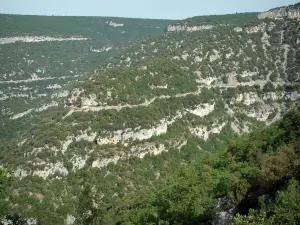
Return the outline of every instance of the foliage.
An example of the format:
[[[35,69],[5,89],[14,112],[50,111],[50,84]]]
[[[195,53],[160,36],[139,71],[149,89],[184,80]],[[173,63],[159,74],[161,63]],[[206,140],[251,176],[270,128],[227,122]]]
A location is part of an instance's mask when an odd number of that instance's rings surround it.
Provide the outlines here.
[[[26,131],[28,126],[37,123],[39,115],[45,116],[43,106],[53,103],[58,103],[61,107],[64,103],[62,98],[66,97],[64,93],[69,91],[74,85],[86,80],[89,75],[94,73],[101,65],[105,65],[108,59],[119,54],[134,43],[137,43],[150,37],[158,35],[162,33],[167,25],[173,21],[169,20],[135,19],[103,17],[38,16],[21,15],[14,15],[0,14],[0,38],[21,37],[49,37],[60,38],[83,37],[87,40],[73,41],[58,41],[26,42],[19,41],[14,43],[5,43],[1,38],[0,50],[0,59],[1,63],[0,74],[1,74],[0,83],[1,118],[0,139],[5,139],[17,136]],[[9,118],[16,114],[25,112],[25,119],[22,118],[12,122]],[[121,27],[114,27],[109,25],[110,22],[125,25]],[[50,110],[54,108],[50,106]]]
[[[35,112],[25,116],[21,122],[5,119],[3,125],[9,128],[1,133],[1,161],[5,167],[18,172],[16,176],[25,171],[27,176],[4,183],[5,196],[1,197],[3,208],[9,213],[25,218],[37,218],[40,224],[62,224],[68,215],[74,215],[77,224],[211,224],[220,207],[224,214],[234,208],[238,214],[233,220],[236,224],[272,222],[298,222],[298,197],[295,193],[298,187],[299,173],[300,114],[298,107],[283,118],[266,129],[265,123],[257,120],[255,115],[272,113],[266,122],[272,122],[278,115],[297,103],[284,100],[290,92],[299,90],[295,82],[285,86],[286,81],[297,81],[298,52],[293,35],[285,36],[297,28],[295,21],[264,21],[266,29],[258,32],[247,32],[249,28],[254,29],[263,23],[254,19],[254,14],[215,17],[195,18],[189,22],[219,24],[213,30],[165,33],[129,47],[129,41],[135,41],[148,35],[146,30],[136,33],[133,25],[130,30],[137,39],[121,39],[117,28],[110,27],[98,18],[81,18],[84,22],[77,21],[81,29],[75,23],[70,26],[72,30],[61,35],[91,34],[91,41],[74,43],[42,43],[35,45],[46,52],[51,48],[60,54],[44,58],[28,44],[16,43],[2,48],[7,52],[14,46],[21,47],[11,52],[12,56],[18,56],[21,48],[33,55],[37,63],[25,68],[27,75],[36,71],[40,62],[47,65],[48,71],[54,71],[54,77],[59,80],[65,71],[71,74],[60,82],[63,90],[69,90],[68,99],[78,90],[82,91],[71,108],[63,108],[63,98],[59,100],[59,107],[36,118]],[[90,46],[102,46],[97,32],[99,24],[108,29],[112,38],[120,49],[110,56],[90,53]],[[27,83],[24,93],[38,92],[23,99],[30,102],[29,106],[38,108],[41,102],[34,99],[49,85],[58,83],[47,80]],[[34,29],[32,35],[57,33],[65,31],[65,23],[57,25],[59,18],[71,23],[68,18],[40,17],[49,21],[50,30]],[[149,138],[137,140],[122,140],[124,134],[139,131],[145,135],[162,124],[167,125],[166,131],[156,132]],[[99,138],[110,138],[116,133],[120,134],[118,143],[99,144]],[[17,104],[11,99],[4,102],[6,106],[17,107],[21,112],[27,110],[20,100]],[[0,83],[5,93],[20,88],[18,83],[14,84]],[[77,75],[94,69],[98,68],[92,76],[73,77],[69,69],[76,70]],[[287,56],[288,69],[284,68],[285,56],[282,42],[292,47]],[[7,32],[14,34],[30,29],[19,25]],[[262,39],[265,31],[269,34],[271,45],[265,48]],[[268,92],[275,92],[276,96],[284,96],[278,101],[267,99]],[[71,61],[78,57],[77,61],[69,64],[49,63],[57,59]],[[246,131],[257,130],[249,135],[237,137],[242,130]],[[4,55],[4,64],[11,69],[15,68]],[[56,91],[50,90],[47,99],[51,102]],[[292,196],[296,196],[289,211],[285,210],[292,200]],[[256,101],[252,103],[245,97],[253,95]],[[225,205],[219,206],[219,199],[225,199]],[[86,21],[91,21],[91,30],[87,29]],[[236,32],[236,26],[241,26],[243,32]],[[18,129],[27,127],[27,132],[21,133]],[[206,106],[214,108],[207,114]],[[196,136],[192,129],[199,130]],[[41,176],[50,174],[45,180]],[[23,20],[30,20],[34,17],[27,17]],[[282,39],[282,30],[286,30]],[[96,133],[97,138],[90,138]]]

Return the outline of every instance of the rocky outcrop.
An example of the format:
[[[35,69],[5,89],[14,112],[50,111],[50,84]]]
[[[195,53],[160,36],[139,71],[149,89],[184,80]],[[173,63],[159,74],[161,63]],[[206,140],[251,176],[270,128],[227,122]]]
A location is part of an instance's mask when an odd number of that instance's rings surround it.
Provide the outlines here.
[[[295,4],[297,5],[287,7],[283,7],[269,10],[270,11],[260,13],[258,14],[258,18],[261,19],[267,19],[265,18],[274,19],[288,18],[291,19],[299,19],[300,17],[300,4]]]
[[[16,114],[10,117],[10,119],[14,120],[17,119],[21,118],[33,112],[40,112],[48,110],[50,108],[52,108],[58,106],[58,102],[51,102],[51,103],[43,105],[39,108],[36,108],[30,109],[24,112]]]
[[[182,113],[178,112],[177,111],[177,115],[173,117],[174,118],[168,120],[166,119],[162,119],[159,124],[150,128],[151,129],[142,129],[138,127],[134,129],[129,128],[125,130],[119,130],[109,134],[109,137],[98,137],[97,142],[98,145],[115,145],[120,142],[128,142],[129,140],[138,141],[147,140],[153,137],[154,136],[158,136],[167,133],[168,127],[168,126],[173,124],[176,120],[182,118]]]
[[[65,103],[65,107],[73,107],[77,101],[77,100],[83,91],[84,90],[78,90],[80,89],[76,88],[68,95],[70,96],[66,99]]]
[[[243,28],[239,27],[235,27],[234,30],[235,32],[239,32],[238,33],[243,31]]]
[[[232,208],[233,209],[227,209],[228,205],[228,200],[225,198],[220,198],[217,200],[216,215],[214,219],[212,224],[215,225],[229,225],[230,223],[230,218],[234,215],[236,210]]]
[[[110,26],[115,27],[122,27],[125,25],[123,24],[118,23],[111,21],[109,22],[108,20],[106,23],[107,24]]]
[[[204,25],[194,26],[190,26],[187,24],[182,25],[180,24],[176,24],[174,25],[170,25],[167,27],[167,31],[170,32],[175,32],[184,31],[191,32],[205,30],[210,30],[214,28],[214,26],[212,25]]]
[[[190,132],[194,135],[206,141],[209,138],[210,134],[217,134],[221,133],[222,129],[226,126],[226,123],[219,124],[219,122],[212,124],[211,128],[204,126],[200,126],[192,128],[190,128]]]
[[[71,225],[75,223],[76,219],[77,218],[72,215],[68,214],[66,221],[67,225]]]
[[[162,123],[150,129],[142,129],[137,131],[133,131],[129,129],[125,131],[122,130],[116,131],[111,135],[113,137],[105,138],[99,138],[96,142],[100,145],[107,145],[112,144],[114,145],[121,141],[128,141],[129,139],[136,140],[144,140],[149,139],[153,136],[158,136],[167,132],[168,126],[168,122],[166,121],[161,121]]]
[[[209,114],[214,110],[215,106],[215,104],[209,105],[211,104],[205,104],[197,106],[194,110],[187,109],[187,111],[197,116],[202,117],[203,117]]]
[[[247,34],[251,34],[260,32],[264,32],[266,29],[266,23],[263,23],[256,26],[248,27],[245,29],[245,30]]]
[[[16,37],[10,37],[0,38],[0,44],[9,44],[17,42],[25,42],[29,43],[44,42],[63,41],[83,41],[88,40],[88,38],[80,37],[72,37],[66,38],[58,37],[40,36],[20,36]]]
[[[110,47],[104,47],[100,49],[94,49],[91,47],[90,46],[90,51],[93,52],[99,53],[103,52],[107,52],[113,49],[111,48],[113,47],[108,46]]]

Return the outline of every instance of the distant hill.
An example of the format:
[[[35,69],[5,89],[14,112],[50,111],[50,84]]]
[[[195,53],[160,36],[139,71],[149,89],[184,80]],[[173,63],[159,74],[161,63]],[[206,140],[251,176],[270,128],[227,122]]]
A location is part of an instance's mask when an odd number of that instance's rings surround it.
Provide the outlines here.
[[[44,16],[8,15],[0,14],[0,58],[1,62],[0,75],[0,109],[2,117],[0,123],[5,123],[8,127],[25,123],[21,121],[24,116],[30,116],[58,106],[62,98],[66,97],[68,93],[66,87],[83,79],[86,75],[94,73],[94,69],[99,68],[102,63],[110,57],[119,54],[128,47],[133,44],[164,32],[166,26],[174,21],[164,20],[142,19],[112,18],[110,17],[78,17]],[[1,137],[14,135],[12,133],[6,133],[5,129],[0,129]],[[19,119],[19,122],[11,121]]]

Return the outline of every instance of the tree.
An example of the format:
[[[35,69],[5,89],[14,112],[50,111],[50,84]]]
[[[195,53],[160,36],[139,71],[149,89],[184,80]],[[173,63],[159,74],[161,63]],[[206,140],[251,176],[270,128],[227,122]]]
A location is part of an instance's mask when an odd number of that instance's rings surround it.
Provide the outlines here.
[[[8,191],[9,187],[9,182],[11,178],[11,176],[7,169],[1,168],[0,169],[0,203],[0,218],[8,213],[6,207],[6,203],[8,203],[4,200],[6,197],[6,192]]]
[[[102,220],[103,218],[100,212],[100,209],[96,206],[94,202],[94,198],[91,185],[87,184],[84,187],[82,192],[79,198],[78,210],[77,211],[79,215],[78,222],[83,225],[91,225],[102,224]]]
[[[266,92],[274,92],[276,89],[272,82],[267,82],[264,86],[263,91]]]
[[[276,202],[274,208],[275,220],[275,224],[300,224],[300,193],[299,191],[300,187],[299,182],[295,180],[291,180],[288,185],[286,190],[279,193],[279,194],[276,199]]]

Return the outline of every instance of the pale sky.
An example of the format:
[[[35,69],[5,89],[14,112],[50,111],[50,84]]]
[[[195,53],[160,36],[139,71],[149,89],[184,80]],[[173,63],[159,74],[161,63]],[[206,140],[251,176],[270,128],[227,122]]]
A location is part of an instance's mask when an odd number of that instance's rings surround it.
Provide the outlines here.
[[[96,16],[129,17],[134,18],[148,18],[171,19],[182,19],[190,17],[202,15],[223,14],[229,14],[237,12],[259,12],[267,10],[271,8],[298,3],[300,0],[0,0],[0,13],[17,14],[42,15],[51,15]]]

